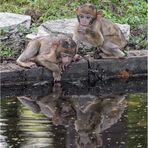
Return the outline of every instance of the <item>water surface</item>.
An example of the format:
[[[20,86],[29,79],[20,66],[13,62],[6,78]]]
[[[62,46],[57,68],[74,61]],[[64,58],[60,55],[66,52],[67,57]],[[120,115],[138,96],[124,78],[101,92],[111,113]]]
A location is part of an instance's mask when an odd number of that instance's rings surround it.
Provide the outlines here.
[[[0,140],[0,147],[3,148],[92,148],[96,147],[109,148],[146,148],[147,134],[146,135],[147,119],[146,121],[147,113],[147,95],[145,91],[141,91],[144,85],[132,86],[131,83],[128,87],[130,91],[124,91],[120,88],[117,90],[115,86],[124,88],[124,86],[118,85],[114,85],[114,87],[109,87],[111,91],[104,91],[103,87],[99,87],[90,88],[86,90],[86,86],[82,86],[77,88],[73,87],[68,87],[66,91],[57,86],[58,87],[51,88],[46,91],[42,87],[40,88],[41,92],[34,88],[26,87],[22,90],[16,93],[8,91],[7,95],[6,90],[1,101],[1,116],[0,123],[1,127]],[[135,87],[139,87],[139,91],[135,89]],[[82,89],[82,93],[78,92]]]

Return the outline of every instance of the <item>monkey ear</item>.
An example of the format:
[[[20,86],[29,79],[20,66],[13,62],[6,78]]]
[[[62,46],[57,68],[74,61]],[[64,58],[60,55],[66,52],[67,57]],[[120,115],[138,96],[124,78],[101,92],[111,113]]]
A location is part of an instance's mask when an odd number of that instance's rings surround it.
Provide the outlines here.
[[[78,13],[79,15],[79,7],[77,7],[75,11],[77,15]]]
[[[97,12],[97,16],[102,17],[103,15],[103,11],[102,10],[98,10]]]

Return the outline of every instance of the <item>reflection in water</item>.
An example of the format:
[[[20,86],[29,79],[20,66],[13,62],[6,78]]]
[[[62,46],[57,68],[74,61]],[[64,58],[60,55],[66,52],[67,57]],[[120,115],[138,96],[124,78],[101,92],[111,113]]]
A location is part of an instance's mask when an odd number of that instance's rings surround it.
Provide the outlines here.
[[[61,92],[60,86],[56,86],[54,90],[51,94],[45,96],[34,98],[22,96],[23,97],[18,97],[19,100],[35,113],[41,112],[47,116],[47,117],[52,118],[52,121],[54,125],[63,125],[66,127],[70,127],[68,126],[74,127],[74,128],[77,132],[77,137],[76,144],[78,148],[80,147],[89,148],[93,148],[97,146],[99,147],[102,146],[102,138],[100,134],[101,133],[112,125],[114,124],[120,119],[123,112],[126,106],[126,102],[125,97],[124,95],[109,96],[105,96],[99,97],[87,95],[85,96],[66,96],[62,95],[62,90]],[[85,99],[85,102],[82,102],[83,99]]]
[[[87,94],[88,95],[65,95],[60,86],[58,85],[54,87],[52,93],[40,96],[17,96],[18,101],[14,98],[2,100],[1,125],[1,138],[0,136],[1,143],[0,147],[3,148],[9,147],[20,148],[65,148],[95,148],[99,147],[106,148],[123,148],[146,147],[146,133],[145,129],[146,125],[146,116],[145,103],[146,97],[143,93],[140,97],[140,95],[130,95],[116,94],[96,96]],[[137,144],[132,141],[138,139],[136,138],[143,139],[141,144],[139,139]],[[136,118],[134,112],[136,110]],[[134,129],[136,129],[136,133],[134,133]],[[127,118],[129,123],[127,125]],[[128,104],[128,110],[126,109]],[[138,115],[144,115],[142,117]],[[138,135],[142,136],[139,138]]]

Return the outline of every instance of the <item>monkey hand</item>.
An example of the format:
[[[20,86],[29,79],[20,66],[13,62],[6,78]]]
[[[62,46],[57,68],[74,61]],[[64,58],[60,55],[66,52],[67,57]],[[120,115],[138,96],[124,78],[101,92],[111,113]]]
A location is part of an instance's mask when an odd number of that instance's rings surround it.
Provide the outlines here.
[[[73,60],[75,62],[80,60],[84,58],[78,54],[76,54],[73,58],[72,62]]]
[[[61,80],[61,74],[59,73],[53,72],[54,83],[55,82],[60,82]]]
[[[62,75],[63,70],[64,72],[65,70],[66,65],[62,63],[59,65],[59,67]]]
[[[80,25],[78,28],[78,32],[83,33],[85,34],[86,32],[86,30],[88,27]]]

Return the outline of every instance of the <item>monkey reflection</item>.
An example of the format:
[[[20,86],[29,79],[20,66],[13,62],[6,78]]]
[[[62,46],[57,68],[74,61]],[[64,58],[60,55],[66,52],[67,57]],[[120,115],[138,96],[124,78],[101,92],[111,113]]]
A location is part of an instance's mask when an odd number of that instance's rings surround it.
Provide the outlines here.
[[[34,100],[30,97],[20,96],[22,97],[17,97],[20,101],[35,113],[42,113],[46,115],[47,117],[52,118],[52,121],[54,125],[64,125],[69,123],[70,122],[74,121],[74,120],[76,116],[75,106],[74,105],[70,99],[70,97],[69,96],[65,97],[62,95],[61,87],[58,83],[54,85],[53,92],[50,94],[45,96],[39,97],[38,97]]]
[[[104,96],[100,97],[93,96],[90,100],[90,96],[86,95],[86,97],[85,95],[86,101],[82,103],[81,100],[82,100],[82,96],[64,96],[60,88],[56,87],[56,91],[55,89],[51,94],[41,97],[38,97],[35,101],[24,97],[24,99],[34,102],[37,105],[32,105],[31,103],[27,102],[26,104],[34,111],[35,109],[32,109],[36,106],[36,110],[37,110],[38,106],[40,109],[39,113],[40,112],[46,115],[47,117],[52,118],[52,121],[54,125],[62,125],[66,126],[72,123],[74,126],[77,133],[77,137],[76,142],[77,148],[94,148],[101,147],[103,143],[101,135],[101,133],[105,130],[109,128],[119,120],[126,106],[126,102],[125,97],[124,95],[108,96]],[[23,102],[21,97],[18,97],[19,100]]]
[[[94,101],[91,101],[84,109],[80,109],[80,107],[77,111],[77,119],[75,122],[75,128],[78,134],[78,137],[77,142],[78,148],[94,148],[102,146],[102,139],[100,133],[105,130],[111,127],[111,125],[115,124],[121,116],[126,106],[125,96],[123,95],[119,95],[115,96],[112,96],[96,97],[96,100],[94,97]]]

